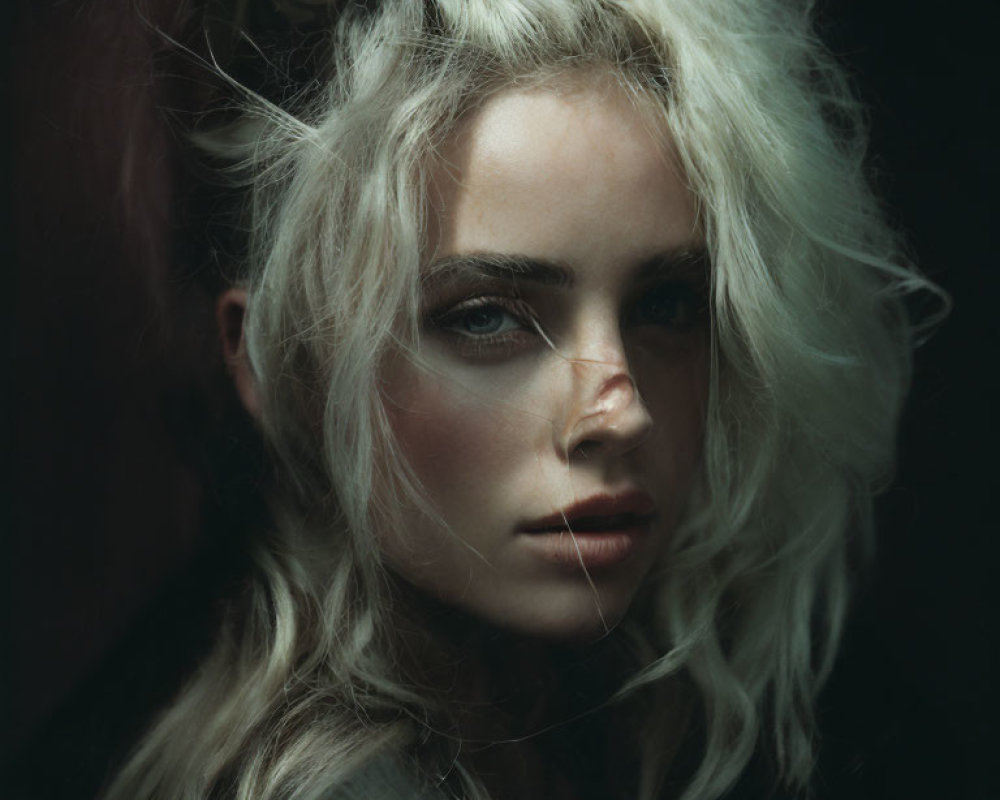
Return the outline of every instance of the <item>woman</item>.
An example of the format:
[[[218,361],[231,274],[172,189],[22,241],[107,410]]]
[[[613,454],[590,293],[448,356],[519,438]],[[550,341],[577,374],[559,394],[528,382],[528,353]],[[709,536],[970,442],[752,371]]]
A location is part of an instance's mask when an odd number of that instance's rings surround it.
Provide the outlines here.
[[[307,95],[281,109],[248,92],[240,120],[198,138],[249,186],[247,272],[219,301],[224,347],[238,392],[274,455],[273,523],[255,544],[256,574],[232,605],[212,656],[139,746],[106,797],[344,798],[349,797],[719,797],[737,781],[757,748],[773,766],[773,785],[793,794],[806,790],[813,762],[813,700],[832,663],[848,597],[848,545],[870,533],[872,490],[887,480],[914,335],[899,298],[926,283],[897,265],[898,245],[863,179],[861,114],[840,72],[815,42],[806,10],[796,3],[725,0],[391,1],[344,8],[336,22],[332,64]]]

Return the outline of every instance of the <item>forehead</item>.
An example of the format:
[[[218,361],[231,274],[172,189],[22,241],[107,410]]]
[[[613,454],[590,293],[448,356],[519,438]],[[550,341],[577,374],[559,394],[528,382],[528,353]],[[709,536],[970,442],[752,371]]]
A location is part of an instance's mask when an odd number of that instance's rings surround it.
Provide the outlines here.
[[[692,238],[695,225],[694,203],[676,163],[668,133],[608,76],[589,75],[527,89],[513,88],[500,91],[467,116],[446,143],[432,178],[430,197],[432,254],[439,256],[482,250],[506,251],[515,242],[522,253],[544,255],[569,262],[599,256],[603,244],[620,250],[623,242],[631,242],[637,251],[659,251]],[[608,214],[614,215],[614,239],[595,237],[595,231],[609,227]]]
[[[621,173],[648,174],[649,166],[661,166],[673,160],[667,131],[654,122],[647,100],[636,102],[608,76],[591,75],[589,80],[576,76],[526,89],[509,88],[496,93],[464,118],[443,148],[441,168],[461,183],[477,176],[521,186],[528,175],[533,175],[537,185],[557,185],[567,178],[585,177],[597,182]]]

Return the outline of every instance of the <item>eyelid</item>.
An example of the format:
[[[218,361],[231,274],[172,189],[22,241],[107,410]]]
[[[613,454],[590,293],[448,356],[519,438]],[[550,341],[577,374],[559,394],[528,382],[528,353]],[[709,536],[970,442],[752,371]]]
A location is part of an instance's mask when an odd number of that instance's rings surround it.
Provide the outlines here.
[[[431,310],[426,314],[426,318],[436,324],[444,321],[450,316],[460,314],[471,309],[495,305],[533,325],[537,323],[536,315],[529,305],[517,295],[490,294],[479,291],[471,292],[460,299],[454,299],[437,304],[436,310]]]
[[[527,336],[539,336],[548,341],[542,329],[538,316],[530,305],[518,296],[484,293],[480,291],[462,299],[438,304],[438,311],[432,311],[425,315],[428,325],[435,330],[461,340],[463,346],[473,344],[479,349],[487,349],[504,345],[510,345],[517,339]],[[521,325],[521,329],[504,331],[494,333],[472,334],[456,330],[454,326],[461,321],[463,315],[478,308],[489,308],[496,307],[512,317]]]

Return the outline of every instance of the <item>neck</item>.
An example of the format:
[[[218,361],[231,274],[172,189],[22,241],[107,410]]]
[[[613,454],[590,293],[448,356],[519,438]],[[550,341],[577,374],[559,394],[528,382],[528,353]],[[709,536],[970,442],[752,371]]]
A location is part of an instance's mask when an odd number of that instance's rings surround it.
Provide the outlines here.
[[[610,758],[609,741],[626,742],[628,737],[612,731],[622,716],[620,707],[604,705],[636,664],[616,636],[586,645],[548,642],[504,631],[418,593],[410,587],[400,587],[396,627],[402,638],[401,656],[405,672],[421,693],[432,698],[437,710],[430,723],[461,761],[481,779],[494,799],[545,797],[549,798],[612,797],[603,787]],[[615,755],[617,779],[620,780],[626,761]],[[583,782],[589,791],[574,785]]]

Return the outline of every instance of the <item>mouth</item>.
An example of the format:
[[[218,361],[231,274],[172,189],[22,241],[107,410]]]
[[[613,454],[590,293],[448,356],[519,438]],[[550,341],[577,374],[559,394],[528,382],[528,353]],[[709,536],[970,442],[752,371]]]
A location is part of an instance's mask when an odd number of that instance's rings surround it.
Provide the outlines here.
[[[650,495],[642,491],[635,490],[617,494],[601,494],[573,504],[552,514],[519,525],[525,545],[540,558],[574,574],[578,574],[583,569],[589,573],[595,570],[614,570],[631,559],[641,548],[640,542],[646,539],[656,517],[655,505]]]
[[[575,534],[604,534],[638,530],[648,527],[655,518],[654,502],[646,492],[635,490],[615,495],[601,494],[578,502],[547,516],[529,521],[519,527],[521,531],[528,534],[546,534],[571,532]]]
[[[571,532],[577,534],[600,533],[607,533],[633,529],[643,527],[651,523],[654,517],[653,513],[645,514],[624,513],[606,516],[598,515],[581,517],[566,521],[561,521],[557,524],[523,528],[525,533],[534,534],[559,533],[566,533]]]

